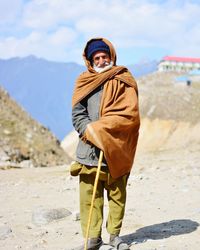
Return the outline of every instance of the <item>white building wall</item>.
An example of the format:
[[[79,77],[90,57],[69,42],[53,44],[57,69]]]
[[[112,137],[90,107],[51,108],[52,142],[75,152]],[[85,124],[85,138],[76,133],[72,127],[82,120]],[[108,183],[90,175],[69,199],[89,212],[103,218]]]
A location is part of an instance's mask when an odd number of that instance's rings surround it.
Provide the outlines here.
[[[184,72],[189,72],[189,71],[197,69],[200,70],[200,63],[181,62],[165,61],[161,61],[158,66],[158,71],[163,72],[163,71],[165,72],[169,71]]]

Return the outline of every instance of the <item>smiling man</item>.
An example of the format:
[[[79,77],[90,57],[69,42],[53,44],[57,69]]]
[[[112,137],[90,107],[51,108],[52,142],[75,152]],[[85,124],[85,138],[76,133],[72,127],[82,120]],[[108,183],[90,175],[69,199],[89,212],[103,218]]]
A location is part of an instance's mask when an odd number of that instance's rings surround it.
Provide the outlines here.
[[[76,154],[76,161],[71,167],[71,174],[75,176],[79,174],[80,182],[80,217],[83,236],[85,237],[88,218],[98,161],[99,153],[101,149],[104,154],[93,210],[88,242],[88,250],[94,250],[99,249],[103,242],[101,235],[102,231],[104,199],[104,191],[106,189],[109,206],[109,212],[106,225],[107,230],[110,235],[110,240],[109,244],[121,250],[126,250],[130,248],[119,236],[125,211],[126,197],[126,187],[129,175],[133,164],[138,138],[140,123],[138,104],[138,94],[137,85],[133,77],[126,67],[116,65],[116,55],[114,47],[107,39],[101,38],[94,38],[87,43],[83,53],[83,57],[88,70],[80,75],[76,82],[72,102],[72,119],[74,127],[79,134],[79,142]]]

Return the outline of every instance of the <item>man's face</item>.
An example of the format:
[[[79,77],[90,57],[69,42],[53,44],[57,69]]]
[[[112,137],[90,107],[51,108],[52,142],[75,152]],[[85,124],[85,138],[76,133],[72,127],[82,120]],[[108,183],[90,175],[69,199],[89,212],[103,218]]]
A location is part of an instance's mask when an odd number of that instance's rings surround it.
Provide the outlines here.
[[[98,51],[94,53],[92,57],[93,62],[95,66],[99,68],[103,68],[108,65],[110,64],[111,60],[109,54],[103,51]]]

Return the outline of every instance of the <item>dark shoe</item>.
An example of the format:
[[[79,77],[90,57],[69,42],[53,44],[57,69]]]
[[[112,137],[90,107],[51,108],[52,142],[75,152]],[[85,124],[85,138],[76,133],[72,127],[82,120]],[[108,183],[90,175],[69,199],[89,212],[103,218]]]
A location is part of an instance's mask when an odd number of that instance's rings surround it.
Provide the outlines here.
[[[88,239],[87,250],[98,250],[103,244],[102,238],[100,237],[96,237],[98,238],[90,238]],[[82,246],[72,249],[70,250],[84,250],[84,243]]]
[[[88,241],[88,250],[98,250],[103,244],[102,238],[100,237],[96,238],[89,238]]]
[[[110,240],[109,244],[114,247],[118,250],[130,250],[130,249],[127,243],[124,242],[119,236],[120,235],[110,235]]]

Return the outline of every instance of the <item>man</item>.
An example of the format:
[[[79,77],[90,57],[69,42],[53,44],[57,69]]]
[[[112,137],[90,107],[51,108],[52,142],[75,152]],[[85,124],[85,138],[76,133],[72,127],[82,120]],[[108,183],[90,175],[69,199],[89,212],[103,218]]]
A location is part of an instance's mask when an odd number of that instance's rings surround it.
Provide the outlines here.
[[[110,235],[110,240],[109,244],[121,250],[129,249],[128,245],[119,237],[120,232],[125,209],[126,197],[126,187],[129,174],[133,163],[138,137],[140,122],[138,106],[138,94],[136,82],[126,67],[116,65],[116,54],[113,45],[107,40],[103,38],[93,38],[87,43],[83,53],[83,57],[88,70],[81,74],[77,80],[72,100],[72,119],[74,127],[79,134],[79,143],[77,149],[77,161],[71,167],[71,174],[75,176],[79,174],[80,182],[80,218],[83,236],[85,236],[95,177],[98,164],[99,151],[102,150],[104,154],[93,210],[88,242],[88,249],[99,249],[103,242],[101,236],[103,218],[104,192],[106,189],[109,206],[109,212],[106,226],[107,230]]]

